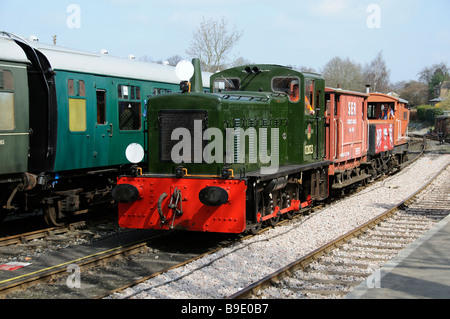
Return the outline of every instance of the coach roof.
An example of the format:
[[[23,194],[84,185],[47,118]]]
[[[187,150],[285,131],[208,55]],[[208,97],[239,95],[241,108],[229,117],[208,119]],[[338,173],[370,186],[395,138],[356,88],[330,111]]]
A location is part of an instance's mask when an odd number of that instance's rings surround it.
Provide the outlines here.
[[[171,83],[177,84],[180,82],[175,73],[175,67],[161,64],[143,62],[129,59],[110,56],[106,54],[94,53],[87,52],[60,47],[42,44],[38,42],[32,42],[34,48],[42,52],[48,59],[54,70],[63,70],[102,75],[107,75],[112,76]],[[209,74],[203,73],[202,79],[205,86],[209,86]]]
[[[3,33],[10,36],[4,36],[0,35],[0,59],[19,62],[29,62],[23,50],[13,41],[12,37],[16,37],[26,43],[46,56],[53,70],[60,70],[92,74],[103,75],[141,80],[178,84],[180,82],[175,73],[175,67],[161,64],[143,62],[124,58],[114,57],[104,54],[87,52],[56,46],[44,44],[37,41],[29,41],[11,34]],[[209,78],[211,74],[202,71],[202,79],[204,87],[209,87]]]

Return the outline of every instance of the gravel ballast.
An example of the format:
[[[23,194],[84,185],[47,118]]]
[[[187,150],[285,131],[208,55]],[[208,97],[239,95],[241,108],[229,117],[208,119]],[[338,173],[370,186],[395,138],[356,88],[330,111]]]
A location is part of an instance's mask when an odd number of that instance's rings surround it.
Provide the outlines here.
[[[223,249],[216,253],[197,260],[183,267],[171,270],[136,286],[110,296],[107,298],[171,299],[203,299],[208,298],[215,299],[229,296],[331,241],[376,217],[404,200],[415,192],[427,181],[450,162],[450,155],[440,155],[426,154],[409,166],[398,173],[383,180],[374,183],[362,191],[335,203],[297,222],[271,229],[262,234]],[[448,167],[442,178],[448,181],[450,176],[450,170]]]

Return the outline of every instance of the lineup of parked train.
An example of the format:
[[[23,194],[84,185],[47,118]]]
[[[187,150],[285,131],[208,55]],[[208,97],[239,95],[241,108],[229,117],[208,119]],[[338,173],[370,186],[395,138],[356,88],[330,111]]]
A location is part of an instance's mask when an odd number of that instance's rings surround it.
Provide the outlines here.
[[[192,89],[182,93],[155,96],[148,99],[148,117],[147,148],[144,168],[137,164],[120,176],[112,192],[113,197],[119,204],[119,223],[121,227],[141,229],[176,229],[192,231],[231,233],[256,232],[263,225],[274,225],[282,218],[292,218],[295,213],[305,210],[315,203],[396,169],[407,160],[409,112],[406,101],[389,95],[374,93],[361,93],[326,87],[324,78],[317,74],[296,71],[292,68],[275,65],[252,65],[236,67],[213,74],[210,79],[210,93],[205,93],[198,87],[201,81],[199,61],[194,59],[195,72],[190,80]],[[137,154],[133,160],[136,164],[142,157],[142,151],[130,144],[129,152]]]
[[[135,60],[110,57],[109,55],[77,51],[43,44],[37,41],[23,39],[10,33],[0,32],[0,217],[17,212],[44,211],[47,222],[54,225],[62,224],[64,218],[111,202],[111,189],[115,184],[121,166],[129,164],[124,151],[131,142],[146,147],[147,103],[148,96],[180,90],[179,81],[172,66],[140,62]],[[209,88],[209,74],[204,73],[203,88]]]
[[[198,60],[194,59],[195,71],[190,81],[181,84],[174,67],[111,57],[107,55],[70,50],[26,40],[5,32],[0,32],[0,216],[42,209],[48,223],[56,226],[64,223],[66,217],[110,204],[115,201],[119,203],[119,224],[126,228],[163,229],[234,233],[255,232],[264,224],[275,225],[280,218],[292,218],[293,214],[346,189],[396,169],[407,157],[409,112],[406,101],[385,94],[353,92],[326,87],[322,76],[275,65],[253,65],[236,67],[214,74],[201,72]]]

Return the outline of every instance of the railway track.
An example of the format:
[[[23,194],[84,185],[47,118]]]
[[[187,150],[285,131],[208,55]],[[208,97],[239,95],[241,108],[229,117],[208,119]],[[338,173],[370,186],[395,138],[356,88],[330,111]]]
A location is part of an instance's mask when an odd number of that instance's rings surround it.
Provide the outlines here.
[[[45,264],[41,265],[35,270],[18,276],[14,276],[0,281],[0,295],[4,296],[12,292],[28,288],[36,285],[40,283],[46,283],[51,282],[55,277],[67,274],[68,266],[71,265],[77,265],[81,271],[81,269],[86,269],[121,256],[125,256],[142,251],[144,250],[149,239],[122,246],[115,247],[111,249],[105,250],[89,255],[85,255],[46,267]]]
[[[434,225],[448,215],[450,210],[450,187],[449,183],[443,183],[444,187],[436,187],[431,181],[412,196],[385,213],[352,231],[288,265],[230,296],[231,299],[255,298],[253,299],[276,298],[314,299],[319,298],[342,298],[351,291],[353,287],[365,281],[369,287],[379,285],[379,270],[382,266]],[[433,180],[440,178],[448,181],[450,173],[444,168]]]
[[[12,298],[16,298],[22,296],[18,290],[28,287],[35,286],[39,283],[55,285],[66,286],[67,270],[67,265],[76,264],[82,269],[83,276],[97,265],[111,263],[111,259],[125,256],[125,259],[132,255],[146,255],[151,247],[155,247],[152,240],[148,241],[139,242],[134,246],[130,245],[111,250],[89,255],[50,267],[37,271],[33,276],[29,275],[9,281],[0,280],[0,294],[13,291]],[[167,263],[163,263],[164,256],[156,254],[157,248],[150,254],[153,261],[146,265],[151,265],[155,264],[155,259],[160,258],[161,262],[158,269],[149,269],[150,275],[142,275],[139,279],[127,280],[122,284],[114,283],[113,288],[106,288],[100,293],[85,295],[70,292],[71,296],[60,298],[97,298],[105,296],[115,291],[120,291],[126,287],[130,287],[172,269],[176,268],[207,255],[212,254],[230,243],[222,245],[218,248],[209,247],[207,252],[196,252],[180,253],[176,260],[167,260]],[[37,298],[49,298],[44,294],[40,294]],[[175,245],[179,245],[181,240],[175,239],[174,241]],[[102,276],[108,276],[108,271],[105,271]],[[122,264],[117,267],[128,267]],[[93,275],[102,277],[101,270],[99,275]],[[175,255],[172,251],[170,255]],[[55,284],[58,280],[60,284]],[[6,285],[11,287],[5,288]],[[183,241],[187,240],[183,237]],[[58,277],[62,279],[54,279]],[[66,290],[68,288],[62,287]]]
[[[379,194],[389,191],[391,194],[402,194],[401,198],[405,201],[406,196],[402,193],[410,194],[424,185],[419,180],[430,180],[434,176],[422,168],[434,163],[435,167],[441,167],[448,165],[448,158],[437,155],[429,154],[410,167],[386,179],[382,179],[371,187],[359,192],[340,203],[334,204],[322,211],[313,212],[309,215],[299,219],[299,223],[294,221],[284,226],[272,228],[260,235],[252,237],[243,242],[238,242],[214,254],[198,260],[185,266],[171,270],[142,283],[111,295],[110,298],[186,298],[190,299],[203,298],[225,298],[229,296],[251,282],[252,278],[261,278],[271,273],[271,269],[275,270],[275,265],[288,265],[293,259],[293,255],[304,256],[321,245],[316,244],[320,242],[326,243],[333,239],[334,232],[344,234],[340,228],[351,230],[350,225],[360,224],[355,218],[369,220],[385,211],[384,207],[391,207],[400,201],[396,195],[397,200],[388,198],[384,201],[379,201]],[[368,202],[364,200],[366,205],[370,205],[371,209],[363,208],[364,212],[353,213],[342,222],[339,220],[350,212],[346,206],[350,205],[361,207],[359,203],[369,193],[372,200]],[[335,248],[333,244],[325,248],[328,252]],[[399,186],[407,183],[408,187]],[[432,170],[434,174],[440,169]],[[312,260],[318,259],[317,254]]]
[[[19,298],[42,298],[47,299],[56,296],[63,299],[80,298],[96,299],[101,298],[119,289],[135,284],[173,268],[179,267],[220,249],[229,243],[227,236],[212,236],[208,238],[209,242],[204,240],[202,234],[191,234],[190,241],[193,247],[187,247],[187,243],[181,243],[181,234],[176,232],[136,232],[127,230],[119,240],[117,236],[110,237],[113,248],[103,249],[111,244],[101,242],[91,247],[76,248],[72,247],[66,250],[69,257],[65,258],[59,256],[62,252],[55,252],[52,256],[43,258],[45,262],[36,263],[35,268],[23,274],[12,275],[8,278],[0,279],[0,298],[14,299]],[[80,281],[82,289],[72,289],[67,281],[70,277],[69,269],[75,269],[81,276]],[[124,245],[116,245],[122,241]]]
[[[38,239],[44,239],[52,237],[52,236],[64,234],[74,230],[86,228],[88,222],[84,221],[72,223],[66,226],[60,227],[54,227],[42,229],[10,236],[2,237],[0,239],[0,247],[4,247],[6,246],[20,244],[24,244],[33,240]]]

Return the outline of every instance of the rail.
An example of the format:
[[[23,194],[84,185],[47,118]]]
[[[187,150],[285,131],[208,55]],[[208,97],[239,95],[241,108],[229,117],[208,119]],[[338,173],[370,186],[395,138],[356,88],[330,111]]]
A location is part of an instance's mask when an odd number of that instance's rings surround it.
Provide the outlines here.
[[[319,248],[271,274],[228,297],[227,299],[245,299],[250,297],[258,291],[270,286],[274,282],[279,281],[285,277],[298,270],[302,270],[312,262],[327,254],[368,230],[374,227],[383,221],[391,217],[400,207],[404,206],[427,187],[441,174],[446,170],[449,165],[448,163],[422,187],[407,198],[385,212],[357,228]]]

